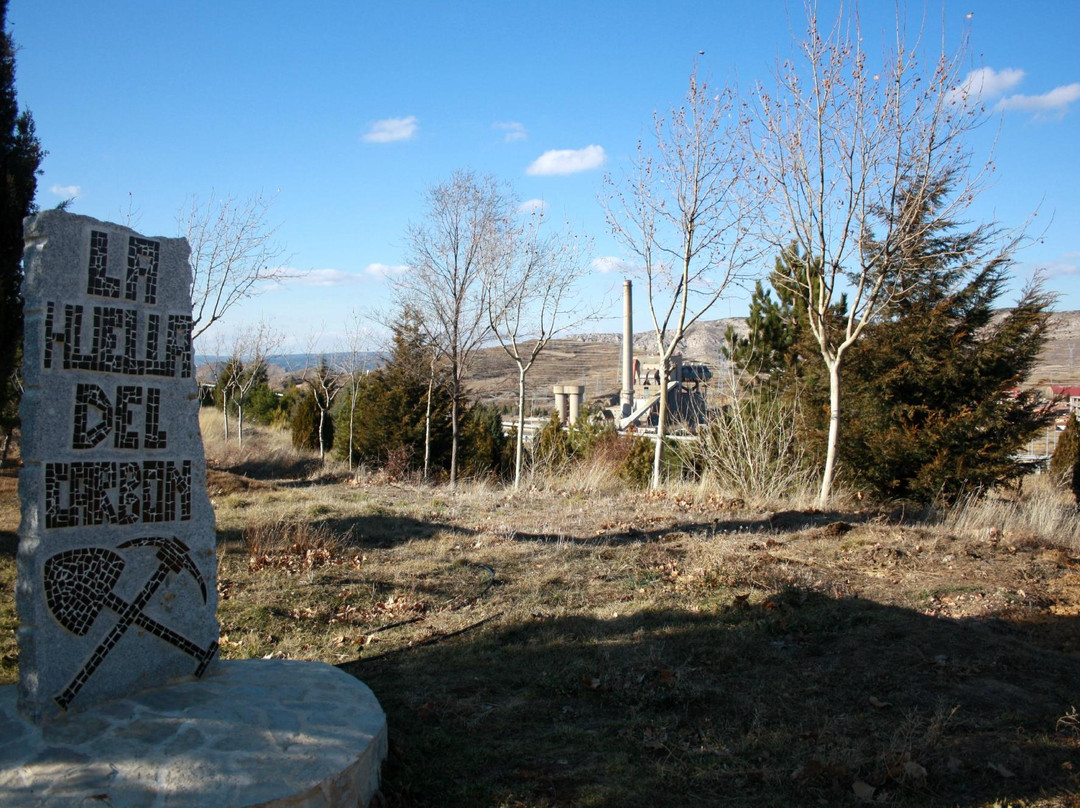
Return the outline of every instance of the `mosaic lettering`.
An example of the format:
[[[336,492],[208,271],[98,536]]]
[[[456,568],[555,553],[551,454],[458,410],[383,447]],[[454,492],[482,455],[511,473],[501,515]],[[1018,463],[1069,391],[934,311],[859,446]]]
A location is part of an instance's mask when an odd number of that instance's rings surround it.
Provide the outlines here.
[[[25,389],[21,412],[24,428],[23,522],[18,560],[20,629],[20,698],[26,712],[40,718],[206,671],[217,652],[215,537],[198,426],[187,244],[181,239],[146,238],[126,228],[58,211],[47,211],[27,220]]]

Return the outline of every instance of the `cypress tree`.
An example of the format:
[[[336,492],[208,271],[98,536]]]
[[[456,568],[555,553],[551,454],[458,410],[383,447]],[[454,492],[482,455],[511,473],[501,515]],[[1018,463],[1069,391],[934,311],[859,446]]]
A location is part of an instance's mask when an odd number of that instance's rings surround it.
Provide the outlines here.
[[[16,401],[20,392],[14,373],[18,366],[22,337],[22,301],[21,294],[23,239],[23,219],[33,211],[39,167],[44,155],[36,136],[33,119],[29,112],[19,110],[15,90],[15,46],[6,28],[7,0],[0,0],[0,441],[4,442],[17,421]]]

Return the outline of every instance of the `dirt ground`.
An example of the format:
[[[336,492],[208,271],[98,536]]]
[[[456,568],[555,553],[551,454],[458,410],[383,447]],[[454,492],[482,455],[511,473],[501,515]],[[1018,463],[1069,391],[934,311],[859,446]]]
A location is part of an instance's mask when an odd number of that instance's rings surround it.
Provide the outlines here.
[[[453,491],[425,486],[276,483],[214,472],[209,487],[218,517],[220,615],[223,654],[233,657],[286,656],[334,663],[370,684],[388,713],[392,753],[384,772],[383,799],[392,806],[854,805],[1079,806],[1080,791],[1080,551],[991,527],[961,534],[887,513],[751,512],[712,496],[588,490],[554,484],[517,493],[480,485]],[[0,679],[17,678],[12,597],[16,520],[14,477],[0,474]]]

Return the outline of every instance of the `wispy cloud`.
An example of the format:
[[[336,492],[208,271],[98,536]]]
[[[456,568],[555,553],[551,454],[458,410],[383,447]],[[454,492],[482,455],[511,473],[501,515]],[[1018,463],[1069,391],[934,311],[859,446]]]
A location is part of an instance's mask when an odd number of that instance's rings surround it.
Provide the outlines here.
[[[383,143],[411,140],[416,134],[418,130],[418,119],[415,115],[401,118],[391,118],[375,121],[363,136],[364,142]]]
[[[1080,83],[1074,83],[1061,86],[1040,95],[1031,95],[1015,94],[1001,99],[995,108],[1004,111],[1015,111],[1032,112],[1038,114],[1063,114],[1070,104],[1080,99]]]
[[[1080,270],[1080,252],[1067,252],[1059,258],[1046,264],[1038,266],[1042,273],[1048,278],[1062,277],[1063,276],[1069,277],[1077,275]]]
[[[69,185],[65,186],[57,185],[52,185],[49,191],[53,194],[66,199],[74,198],[79,196],[81,192],[81,187],[77,185]]]
[[[999,97],[1020,83],[1025,75],[1024,70],[1009,68],[999,71],[987,66],[969,72],[960,85],[952,90],[949,95],[949,101],[954,102],[965,100],[986,102]]]
[[[526,169],[526,173],[534,176],[557,175],[566,175],[591,170],[603,166],[606,161],[606,155],[604,149],[598,145],[590,145],[582,149],[550,150],[545,152]]]
[[[627,274],[631,273],[633,269],[633,265],[621,258],[613,256],[602,256],[596,258],[591,262],[591,266],[599,273],[612,273]]]
[[[548,204],[542,199],[529,199],[522,203],[517,209],[519,213],[527,214],[538,213],[544,213],[548,208]]]
[[[511,122],[498,122],[493,125],[494,128],[504,132],[504,142],[511,142],[527,140],[527,131],[524,125],[518,122],[509,121]]]
[[[408,265],[388,265],[378,262],[369,264],[363,272],[372,277],[383,278],[401,274],[408,270]]]
[[[323,269],[289,270],[289,281],[297,285],[315,287],[338,287],[358,282],[361,278],[359,275],[335,268],[321,268]]]

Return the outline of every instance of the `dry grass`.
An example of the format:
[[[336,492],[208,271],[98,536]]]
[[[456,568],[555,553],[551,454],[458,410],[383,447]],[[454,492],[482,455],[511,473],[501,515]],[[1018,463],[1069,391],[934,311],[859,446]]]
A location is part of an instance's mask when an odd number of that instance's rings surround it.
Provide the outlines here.
[[[1047,475],[1040,475],[1029,479],[1020,495],[1007,497],[993,495],[984,497],[973,496],[963,499],[945,514],[943,524],[948,530],[965,534],[984,532],[999,537],[1012,544],[1023,543],[1059,547],[1074,553],[1080,553],[1080,523],[1077,506],[1071,492],[1052,484]]]
[[[1060,536],[1076,534],[1075,512],[1039,510],[1034,490],[1009,523],[969,505],[942,523],[900,523],[876,512],[756,511],[716,490],[686,483],[655,494],[631,490],[598,463],[567,478],[538,475],[519,493],[480,483],[458,486],[326,483],[315,475],[262,483],[219,472],[212,481],[219,539],[219,588],[223,654],[232,658],[280,656],[336,663],[371,685],[388,715],[392,746],[382,788],[388,806],[858,805],[862,798],[903,806],[1080,806],[1080,665],[1080,557]],[[0,659],[0,679],[13,682],[16,671],[12,596],[15,517],[13,486],[0,487]]]
[[[595,471],[577,479],[542,478],[518,494],[485,484],[440,487],[334,485],[250,492],[218,507],[222,544],[220,617],[228,656],[280,655],[333,662],[369,682],[389,714],[393,752],[383,786],[389,805],[856,805],[861,792],[895,805],[1077,805],[1079,743],[1071,711],[1079,691],[1080,559],[1033,541],[1014,546],[983,532],[897,524],[873,513],[746,512],[739,503],[691,485],[657,494],[626,491]],[[251,536],[278,535],[279,563],[255,564]],[[295,529],[317,540],[290,538],[289,521],[309,523]],[[310,564],[311,545],[333,548]]]
[[[245,423],[242,446],[237,439],[235,419],[230,419],[229,438],[225,437],[223,413],[213,408],[202,408],[198,414],[208,466],[259,479],[304,479],[341,473],[340,465],[333,460],[321,464],[316,453],[295,449],[288,430],[260,425],[249,421]]]

